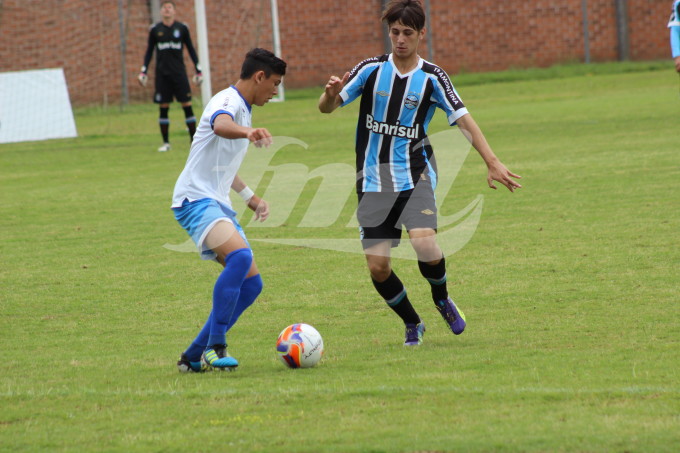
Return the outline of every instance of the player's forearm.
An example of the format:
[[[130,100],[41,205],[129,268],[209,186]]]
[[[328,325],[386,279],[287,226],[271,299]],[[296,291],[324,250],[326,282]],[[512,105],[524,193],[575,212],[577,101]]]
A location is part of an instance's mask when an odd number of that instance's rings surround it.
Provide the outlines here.
[[[241,126],[232,121],[218,121],[222,115],[220,115],[214,124],[214,133],[219,136],[223,138],[230,139],[239,139],[248,138],[248,134],[251,129],[243,126]]]
[[[236,174],[230,188],[235,191],[243,200],[252,209],[256,211],[261,201],[261,199],[254,194],[253,190],[249,188],[245,182]],[[250,204],[251,200],[256,201],[252,207]]]
[[[190,41],[187,47],[190,57],[194,64],[196,72],[200,73],[201,71],[202,73],[200,66],[197,53]]]
[[[240,192],[247,187],[247,184],[240,178],[238,174],[234,177],[233,183],[232,181],[231,189],[232,189],[237,192]]]
[[[499,160],[491,148],[480,128],[470,114],[466,114],[457,120],[457,123],[464,135],[480,155],[487,165],[490,166]]]
[[[144,59],[143,64],[140,70],[140,72],[144,73],[145,75],[148,71],[148,67],[151,59],[151,52],[149,52],[145,55]]]
[[[142,72],[146,73],[152,57],[154,48],[155,47],[155,43],[152,37],[152,35],[150,35],[148,42],[147,49],[144,56],[143,64],[142,68]]]
[[[188,52],[190,57],[194,64],[197,72],[201,72],[197,53],[193,45],[191,37],[187,29],[187,32],[184,41],[185,46]]]
[[[329,96],[325,91],[321,96],[319,100],[318,107],[321,113],[332,113],[341,103],[341,98],[338,96],[333,97]]]

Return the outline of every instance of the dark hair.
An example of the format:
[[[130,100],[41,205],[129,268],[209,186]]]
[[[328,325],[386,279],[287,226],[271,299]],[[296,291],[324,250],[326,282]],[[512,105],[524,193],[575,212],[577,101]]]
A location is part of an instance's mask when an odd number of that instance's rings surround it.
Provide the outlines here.
[[[256,48],[249,51],[246,55],[242,67],[240,77],[242,79],[248,79],[254,74],[259,71],[263,71],[268,79],[272,73],[282,76],[285,75],[287,65],[285,61],[277,57],[271,52],[265,49],[260,48]]]
[[[168,3],[172,4],[175,9],[176,7],[175,1],[171,0],[164,0],[160,2],[160,6],[162,7],[164,5]]]
[[[387,4],[383,13],[382,19],[388,26],[393,23],[400,22],[404,25],[419,31],[423,29],[425,25],[425,13],[419,0],[392,0]]]

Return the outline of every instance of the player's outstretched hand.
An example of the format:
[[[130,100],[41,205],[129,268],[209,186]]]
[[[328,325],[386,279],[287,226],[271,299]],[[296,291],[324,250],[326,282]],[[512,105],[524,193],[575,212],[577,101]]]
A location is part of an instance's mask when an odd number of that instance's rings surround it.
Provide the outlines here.
[[[495,163],[489,166],[487,180],[489,187],[495,190],[497,187],[495,186],[494,181],[499,182],[508,188],[513,193],[517,188],[521,188],[522,186],[512,178],[520,179],[522,177],[509,171],[500,161],[496,161]]]
[[[267,202],[254,194],[248,202],[248,207],[255,212],[255,219],[263,222],[268,218],[269,214],[269,205]]]
[[[193,81],[195,85],[199,86],[202,84],[203,80],[203,76],[201,72],[197,72],[193,77]]]
[[[142,87],[146,87],[148,81],[148,77],[146,73],[140,72],[138,76],[137,77],[138,81]]]
[[[257,147],[267,147],[272,144],[273,140],[271,135],[266,128],[253,128],[248,132],[247,136],[248,140],[252,143]]]
[[[348,71],[342,78],[342,79],[336,76],[331,76],[325,87],[325,91],[327,95],[330,99],[334,99],[342,90],[344,86],[349,78],[350,74]]]

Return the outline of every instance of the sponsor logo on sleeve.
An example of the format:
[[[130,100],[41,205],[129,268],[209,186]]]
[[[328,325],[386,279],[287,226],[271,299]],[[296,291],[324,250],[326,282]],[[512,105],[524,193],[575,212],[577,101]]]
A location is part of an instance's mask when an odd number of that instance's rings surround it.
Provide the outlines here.
[[[448,76],[441,68],[435,66],[434,71],[436,75],[438,80],[442,85],[444,89],[448,99],[456,106],[460,103],[460,99],[458,97],[455,92]]]

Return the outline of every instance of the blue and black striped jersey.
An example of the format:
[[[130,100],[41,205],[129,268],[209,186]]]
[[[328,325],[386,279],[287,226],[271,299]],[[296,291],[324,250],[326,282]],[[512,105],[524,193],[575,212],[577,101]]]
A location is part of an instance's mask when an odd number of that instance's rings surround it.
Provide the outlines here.
[[[675,0],[673,3],[671,15],[669,19],[668,26],[669,28],[675,26],[680,26],[680,0]]]
[[[445,111],[450,125],[455,125],[456,120],[468,112],[446,73],[439,67],[420,58],[416,68],[407,74],[400,74],[393,62],[391,53],[364,60],[351,70],[350,76],[340,95],[344,106],[361,96],[356,142],[357,192],[398,192],[413,189],[423,174],[436,186],[436,169],[432,158],[433,152],[427,137],[427,129],[437,106]]]
[[[680,0],[675,0],[673,4],[672,12],[668,22],[668,26],[670,29],[670,36],[672,58],[676,58],[680,56]]]

